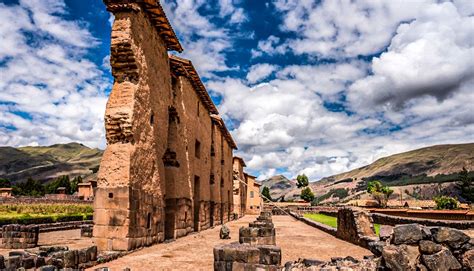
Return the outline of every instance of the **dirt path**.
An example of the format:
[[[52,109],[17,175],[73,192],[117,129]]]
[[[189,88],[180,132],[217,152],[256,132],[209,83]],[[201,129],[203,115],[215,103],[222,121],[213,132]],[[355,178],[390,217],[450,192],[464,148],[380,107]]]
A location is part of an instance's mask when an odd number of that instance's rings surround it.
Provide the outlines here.
[[[238,241],[238,229],[242,226],[246,226],[250,222],[254,220],[256,216],[246,216],[240,220],[228,223],[231,233],[231,240],[219,240],[219,226],[209,230],[187,236],[170,243],[162,243],[135,252],[111,262],[95,267],[91,270],[101,267],[108,267],[112,270],[122,271],[127,266],[133,271],[144,270],[213,270],[213,248],[215,244],[233,242]],[[273,216],[273,220],[276,228],[277,235],[276,239],[277,245],[281,247],[283,255],[282,260],[282,264],[288,261],[293,261],[299,258],[313,258],[325,260],[338,256],[343,257],[351,255],[356,258],[361,258],[365,255],[370,255],[370,252],[357,246],[351,244],[340,240],[332,236],[296,220],[288,216]]]

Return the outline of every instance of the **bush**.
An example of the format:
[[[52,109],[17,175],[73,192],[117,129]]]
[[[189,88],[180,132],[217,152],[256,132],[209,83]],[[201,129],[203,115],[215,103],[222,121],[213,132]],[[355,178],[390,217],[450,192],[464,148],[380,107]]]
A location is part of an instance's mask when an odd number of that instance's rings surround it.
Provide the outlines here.
[[[435,197],[434,199],[435,203],[436,201],[437,209],[446,209],[450,210],[457,209],[459,204],[459,203],[456,198],[445,196],[441,196],[439,197]]]
[[[307,188],[302,189],[301,193],[300,198],[306,201],[307,202],[309,202],[313,201],[315,196],[314,196],[313,192],[312,192],[310,187],[305,187]]]

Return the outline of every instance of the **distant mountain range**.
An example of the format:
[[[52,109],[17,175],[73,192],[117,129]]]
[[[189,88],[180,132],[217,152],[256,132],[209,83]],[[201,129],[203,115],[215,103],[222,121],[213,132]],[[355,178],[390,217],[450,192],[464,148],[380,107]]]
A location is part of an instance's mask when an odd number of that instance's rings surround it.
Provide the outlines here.
[[[62,175],[69,175],[70,177],[81,176],[86,178],[93,176],[98,169],[103,152],[102,150],[90,148],[78,143],[70,143],[68,144],[56,144],[51,146],[31,147],[21,147],[17,148],[9,147],[0,147],[0,178],[8,179],[14,182],[23,181],[30,177],[37,180],[46,181],[53,179]]]
[[[414,189],[414,186],[424,187],[431,186],[435,183],[449,183],[457,179],[457,173],[461,171],[463,167],[474,174],[474,143],[467,144],[439,145],[419,149],[393,155],[379,159],[369,165],[343,173],[327,177],[315,182],[309,183],[316,196],[322,197],[322,200],[327,200],[339,193],[343,189],[347,190],[347,199],[353,195],[363,193],[367,182],[371,180],[380,180],[387,185],[392,186],[399,187],[399,191]],[[278,175],[261,182],[263,186],[269,187],[272,198],[276,199],[284,196],[286,200],[295,199],[299,198],[300,189],[296,188],[296,180],[289,180],[282,175]]]

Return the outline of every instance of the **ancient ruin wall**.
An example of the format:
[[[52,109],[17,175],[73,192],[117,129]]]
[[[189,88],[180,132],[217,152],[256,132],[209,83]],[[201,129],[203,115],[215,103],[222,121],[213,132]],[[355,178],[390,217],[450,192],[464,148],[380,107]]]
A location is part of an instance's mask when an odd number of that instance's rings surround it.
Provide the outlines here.
[[[165,141],[168,128],[168,117],[167,106],[170,102],[170,73],[166,46],[140,6],[133,4],[127,4],[114,11],[115,20],[112,28],[111,41],[111,61],[112,71],[115,81],[107,104],[105,120],[107,147],[102,160],[98,176],[98,186],[96,194],[94,219],[95,219],[94,235],[100,250],[128,250],[163,240],[163,201],[162,197],[163,183],[160,176],[164,176],[164,167],[161,159],[166,149]]]

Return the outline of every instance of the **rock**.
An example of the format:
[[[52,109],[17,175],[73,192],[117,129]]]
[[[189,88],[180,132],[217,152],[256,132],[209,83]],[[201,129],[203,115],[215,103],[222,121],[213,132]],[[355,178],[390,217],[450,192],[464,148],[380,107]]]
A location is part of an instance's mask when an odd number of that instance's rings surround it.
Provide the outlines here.
[[[374,255],[378,257],[382,256],[382,253],[383,247],[387,245],[385,242],[380,241],[377,241],[373,242],[369,242],[368,244],[368,248]]]
[[[474,269],[474,249],[472,249],[465,252],[462,258],[462,264],[463,266],[471,269],[471,270]]]
[[[7,259],[7,269],[11,269],[15,270],[20,267],[21,260],[20,256],[12,256],[8,258]]]
[[[228,239],[232,238],[230,236],[230,232],[229,228],[225,225],[222,225],[221,229],[220,230],[220,239]]]
[[[455,270],[459,270],[461,269],[461,265],[457,260],[451,253],[448,248],[443,248],[440,252],[430,255],[422,255],[422,258],[423,262],[429,270],[438,271]]]
[[[438,227],[433,236],[435,241],[439,243],[443,243],[449,245],[451,248],[458,249],[462,247],[462,245],[470,241],[470,237],[462,231],[460,230],[450,228],[442,227]]]
[[[46,261],[44,257],[40,256],[36,257],[35,263],[35,267],[38,268],[42,266],[46,265]]]
[[[420,251],[422,254],[426,254],[430,255],[438,252],[442,250],[443,248],[443,246],[439,244],[437,244],[431,241],[427,240],[421,240],[419,244]]]
[[[417,224],[407,224],[405,225],[398,225],[394,227],[393,232],[393,241],[392,239],[393,244],[397,245],[402,244],[415,244],[419,241],[423,239],[423,234],[421,226]]]
[[[325,262],[319,261],[321,260],[309,259],[303,259],[302,262],[306,267],[313,266],[317,266],[322,264]]]
[[[26,269],[30,269],[35,267],[35,257],[31,256],[27,257],[22,258],[21,263],[22,267],[24,267]]]
[[[71,250],[69,251],[65,251],[64,254],[64,267],[76,267],[78,262],[78,258],[77,251],[75,250]]]
[[[55,266],[51,265],[47,265],[40,267],[39,270],[42,271],[55,271],[57,270]]]
[[[416,270],[416,265],[420,254],[417,246],[399,245],[401,246],[390,245],[383,247],[382,256],[386,265],[390,270],[399,271],[407,271]]]
[[[2,255],[0,255],[0,270],[1,270],[5,269],[5,265],[4,256]]]

